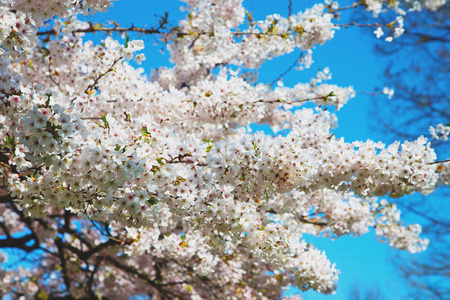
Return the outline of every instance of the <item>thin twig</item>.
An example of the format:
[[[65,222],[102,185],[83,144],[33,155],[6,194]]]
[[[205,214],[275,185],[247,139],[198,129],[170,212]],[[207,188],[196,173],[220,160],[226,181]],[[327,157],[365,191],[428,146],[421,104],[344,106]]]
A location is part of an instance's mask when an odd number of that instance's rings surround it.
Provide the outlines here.
[[[294,63],[290,66],[282,73],[275,79],[268,85],[271,86],[272,86],[279,80],[287,74],[295,67],[297,66],[298,62],[303,56],[303,52],[301,52],[299,58],[294,61]]]
[[[124,57],[120,57],[116,59],[115,59],[111,66],[109,68],[105,73],[102,73],[98,76],[97,77],[92,84],[91,84],[85,89],[84,93],[88,94],[98,83],[100,79],[113,70],[113,68],[117,62],[121,60]]]
[[[446,160],[437,161],[430,163],[426,163],[429,165],[438,164],[448,162],[450,161],[450,159],[446,159]]]

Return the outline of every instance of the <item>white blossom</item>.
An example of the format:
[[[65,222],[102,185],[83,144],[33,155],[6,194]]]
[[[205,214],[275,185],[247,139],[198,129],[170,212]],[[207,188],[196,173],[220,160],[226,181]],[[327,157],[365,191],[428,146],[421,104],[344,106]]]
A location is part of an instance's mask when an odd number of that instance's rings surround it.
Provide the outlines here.
[[[379,197],[395,198],[449,184],[449,163],[440,161],[425,137],[387,145],[369,140],[350,143],[332,133],[338,122],[335,112],[356,96],[354,88],[325,83],[332,78],[328,67],[309,80],[287,87],[281,78],[275,87],[256,81],[249,82],[245,72],[260,67],[263,62],[297,50],[303,53],[296,66],[299,71],[312,65],[314,48],[331,40],[339,27],[325,5],[319,4],[287,17],[273,14],[256,21],[244,8],[241,0],[185,0],[187,17],[161,36],[170,53],[173,66],[154,70],[151,78],[128,62],[133,60],[138,64],[145,60],[144,41],[131,39],[124,43],[109,36],[97,43],[86,38],[85,32],[93,29],[92,24],[76,19],[78,15],[105,11],[112,3],[108,0],[73,1],[67,0],[36,1],[0,0],[0,136],[5,158],[0,167],[0,173],[15,209],[0,203],[2,229],[6,236],[25,230],[28,225],[45,250],[39,266],[35,269],[1,270],[0,294],[20,293],[35,299],[41,290],[38,283],[48,285],[48,291],[58,291],[67,284],[71,297],[90,298],[83,289],[84,271],[92,272],[99,297],[120,299],[135,295],[150,294],[168,286],[181,295],[194,299],[211,298],[204,286],[205,282],[217,289],[216,297],[222,299],[279,299],[283,288],[291,285],[330,294],[336,289],[339,271],[323,252],[305,241],[304,233],[335,239],[345,235],[362,235],[373,229],[381,240],[396,248],[414,252],[425,250],[428,241],[419,237],[420,225],[403,226],[396,206]],[[400,15],[419,8],[418,2],[391,1],[387,3],[373,0],[361,3],[376,16],[391,8]],[[447,140],[450,130],[448,125],[439,124],[429,129],[433,139]],[[68,247],[66,267],[59,266],[52,255],[63,243]],[[46,20],[52,20],[52,37],[38,41],[37,32],[46,26]],[[392,34],[385,39],[390,42],[403,33],[403,18],[398,16]],[[276,133],[272,135],[249,130],[253,124],[266,124]],[[107,255],[102,264],[93,264],[90,257],[79,256],[88,247],[92,257]],[[425,1],[420,8],[435,10],[443,1]],[[378,39],[389,29],[378,27],[374,32]],[[337,2],[326,1],[333,10],[340,6]],[[382,92],[392,98],[393,89],[385,88]],[[68,219],[75,228],[63,224]],[[44,227],[36,218],[49,223]],[[73,233],[82,232],[83,239]]]

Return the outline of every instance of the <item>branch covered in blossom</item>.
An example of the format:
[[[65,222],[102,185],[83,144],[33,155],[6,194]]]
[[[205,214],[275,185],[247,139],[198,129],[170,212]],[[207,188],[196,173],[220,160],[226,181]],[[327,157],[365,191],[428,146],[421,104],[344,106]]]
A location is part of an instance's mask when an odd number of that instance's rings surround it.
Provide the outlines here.
[[[397,206],[377,197],[394,198],[448,184],[448,163],[439,161],[426,137],[386,145],[372,141],[348,143],[333,134],[338,119],[334,113],[356,95],[353,88],[327,84],[332,75],[327,67],[309,81],[286,88],[279,79],[277,87],[245,81],[236,67],[258,69],[263,62],[299,49],[304,53],[297,62],[299,70],[310,65],[314,48],[332,39],[338,26],[334,15],[360,5],[340,8],[336,2],[321,4],[289,16],[271,15],[258,22],[245,10],[240,0],[186,0],[187,17],[174,28],[168,29],[167,15],[160,20],[159,27],[147,29],[95,25],[77,20],[77,14],[104,11],[111,4],[109,0],[57,1],[45,6],[39,1],[2,1],[0,9],[0,152],[1,190],[0,247],[19,249],[39,257],[31,268],[2,269],[0,294],[33,298],[125,298],[146,294],[153,298],[230,299],[275,299],[281,297],[283,288],[292,285],[325,293],[335,291],[339,272],[323,253],[305,240],[304,233],[335,239],[343,235],[361,235],[373,228],[380,240],[396,248],[416,252],[424,250],[428,241],[419,237],[420,225],[403,226]],[[173,67],[154,69],[150,78],[134,67],[145,59],[143,41],[127,39],[124,44],[108,36],[97,45],[84,34],[93,32],[158,34],[169,50]],[[402,15],[409,1],[365,1],[364,7],[377,15],[384,9],[393,9]],[[249,129],[251,124],[268,124],[276,134],[254,133]],[[446,130],[435,127],[432,137],[444,137]],[[427,1],[424,6],[432,9],[443,1]],[[402,26],[401,17],[389,26]],[[51,30],[44,23],[49,19],[53,21]],[[241,29],[247,20],[248,29]]]

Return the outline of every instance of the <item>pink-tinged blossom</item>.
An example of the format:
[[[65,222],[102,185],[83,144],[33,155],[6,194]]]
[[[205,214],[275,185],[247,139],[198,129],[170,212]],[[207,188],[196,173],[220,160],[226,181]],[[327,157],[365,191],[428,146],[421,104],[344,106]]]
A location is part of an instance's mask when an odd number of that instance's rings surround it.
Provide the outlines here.
[[[420,225],[403,226],[396,206],[377,197],[396,198],[449,184],[449,162],[436,162],[437,157],[426,137],[386,145],[369,140],[350,143],[332,133],[338,122],[335,112],[356,96],[354,89],[325,83],[332,75],[327,67],[310,80],[287,88],[280,79],[276,87],[253,81],[239,68],[258,69],[263,62],[299,49],[304,52],[296,69],[308,68],[313,62],[313,50],[333,38],[339,26],[325,5],[319,4],[287,17],[275,14],[254,21],[239,0],[186,0],[187,18],[178,22],[178,27],[161,35],[169,50],[173,67],[154,70],[150,79],[128,61],[142,62],[145,58],[143,40],[128,40],[126,45],[110,36],[95,44],[79,30],[92,30],[92,25],[77,19],[77,15],[104,11],[112,4],[110,0],[72,1],[66,0],[38,1],[0,0],[0,132],[2,151],[0,173],[6,185],[0,208],[1,235],[11,238],[14,233],[28,230],[36,244],[23,242],[24,251],[44,250],[37,266],[30,269],[0,270],[0,294],[23,293],[24,297],[35,298],[53,293],[83,298],[93,297],[83,287],[90,282],[95,283],[95,296],[118,299],[144,294],[161,295],[167,292],[173,298],[211,299],[213,295],[221,299],[279,299],[284,287],[291,285],[324,293],[332,293],[336,287],[339,271],[323,252],[304,240],[305,233],[334,239],[344,235],[363,235],[373,228],[380,240],[396,248],[414,252],[425,250],[428,240],[420,238]],[[436,9],[444,1],[392,1],[388,3],[372,0],[360,5],[377,15],[390,8],[400,15],[419,8]],[[37,34],[44,21],[55,17],[51,38],[38,43]],[[429,129],[433,139],[447,140],[448,127],[441,124]],[[268,124],[276,134],[253,133],[249,128],[253,124]],[[387,41],[403,34],[403,18],[399,16]],[[384,32],[378,27],[375,33],[379,38]],[[336,10],[339,3],[327,1]],[[55,257],[65,260],[63,266]]]

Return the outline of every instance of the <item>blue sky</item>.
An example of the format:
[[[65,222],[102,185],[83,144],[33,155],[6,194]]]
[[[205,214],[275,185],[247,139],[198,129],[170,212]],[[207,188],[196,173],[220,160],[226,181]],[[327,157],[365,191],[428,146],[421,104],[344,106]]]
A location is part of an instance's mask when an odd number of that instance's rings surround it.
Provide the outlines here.
[[[372,289],[382,290],[382,299],[403,299],[408,291],[407,285],[393,265],[389,262],[397,251],[384,244],[376,242],[372,232],[360,238],[342,237],[335,241],[311,237],[307,239],[318,248],[325,251],[328,257],[341,271],[337,293],[333,295],[322,295],[315,292],[300,293],[306,299],[349,299],[349,292],[357,284],[363,292]],[[373,46],[376,38],[371,29],[350,28],[338,30],[333,40],[315,49],[313,55],[314,63],[309,70],[300,72],[294,70],[284,77],[284,86],[292,86],[299,82],[307,82],[321,69],[329,66],[334,78],[328,82],[344,86],[353,86],[356,91],[372,92],[375,87],[383,87],[383,73],[386,61],[373,53]],[[116,2],[109,12],[91,17],[93,21],[105,22],[113,19],[123,26],[135,25],[148,27],[157,25],[158,19],[154,17],[162,15],[165,11],[169,12],[169,19],[175,22],[180,14],[179,7],[181,2],[174,0],[123,0]],[[374,130],[373,98],[360,93],[337,113],[339,126],[335,131],[336,136],[345,138],[346,142],[371,139],[377,141],[389,142],[380,130]],[[248,10],[254,12],[254,19],[262,19],[266,14],[276,13],[287,15],[289,0],[245,0],[244,4]],[[290,66],[300,53],[297,52],[265,63],[260,71],[260,80],[269,83]],[[142,36],[147,46],[146,51],[147,60],[142,66],[148,74],[151,68],[168,64],[169,54],[159,55],[161,45],[153,47],[154,38]],[[293,0],[293,13],[311,6],[317,1],[303,0]],[[351,4],[351,1],[342,1],[341,6]],[[345,17],[341,22],[346,24]]]

